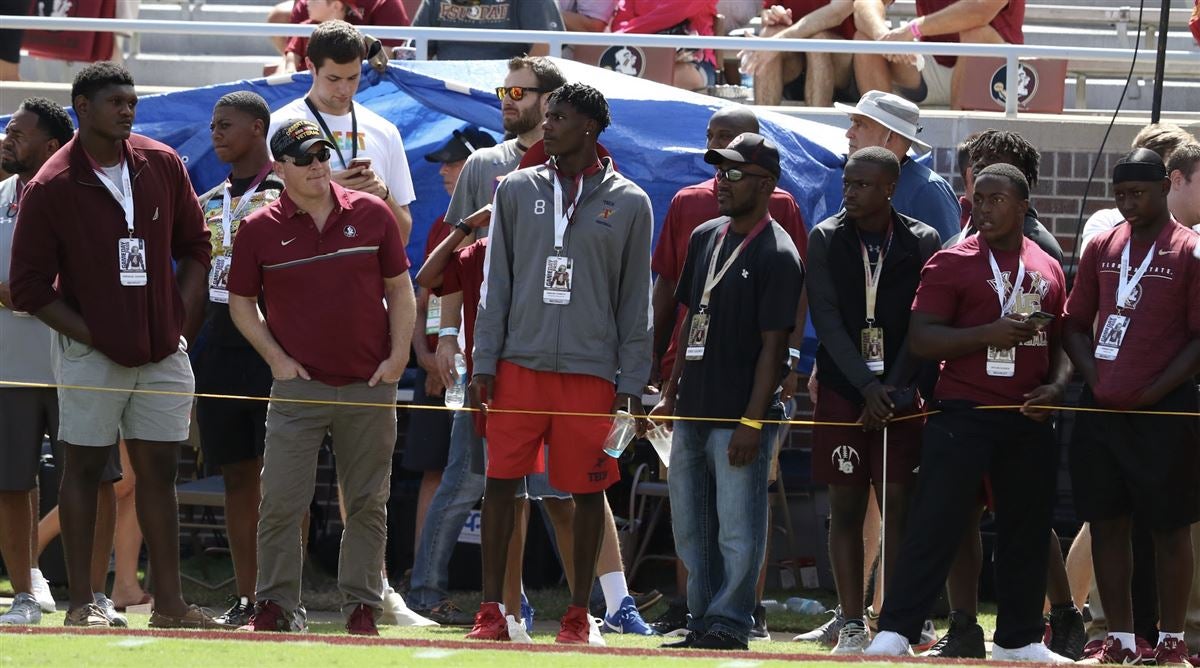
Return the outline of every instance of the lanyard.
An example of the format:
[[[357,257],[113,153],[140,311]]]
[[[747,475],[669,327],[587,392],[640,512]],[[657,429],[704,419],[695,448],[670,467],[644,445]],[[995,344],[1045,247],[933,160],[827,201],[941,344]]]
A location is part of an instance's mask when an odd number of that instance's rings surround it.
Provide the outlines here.
[[[1129,299],[1149,268],[1156,249],[1156,243],[1152,244],[1144,259],[1132,277],[1129,276],[1130,266],[1130,253],[1132,238],[1126,242],[1122,253],[1118,283],[1116,307],[1119,311],[1125,308]]]
[[[582,196],[583,184],[584,177],[595,173],[601,168],[601,164],[597,163],[579,173],[574,180],[575,199],[564,207],[562,187],[556,166],[553,161],[549,161],[547,165],[551,171],[553,186],[554,208],[554,248],[556,254],[560,254],[565,244],[565,233],[567,228],[572,221]]]
[[[993,253],[989,248],[989,261],[995,282],[1001,310],[1001,318],[1012,312],[1018,295],[1021,291],[1025,274],[1025,266],[1022,257],[1018,256],[1018,268],[1016,279],[1013,284],[1011,293],[1005,295],[1004,277],[999,269]]]
[[[719,254],[731,223],[727,223],[718,236],[717,241],[713,248],[698,310],[702,312],[706,310],[710,301],[712,291],[721,280],[750,242],[764,230],[771,221],[769,214],[756,225],[743,241],[732,251],[719,271],[716,267]]]
[[[237,219],[248,204],[257,188],[271,171],[271,164],[268,162],[259,173],[254,180],[242,194],[237,207],[231,212],[230,208],[231,192],[231,185],[228,179],[224,185],[224,196],[222,206],[222,229],[223,247],[228,249],[232,239],[232,221]]]
[[[874,324],[878,288],[885,257],[892,241],[892,229],[889,223],[889,228],[884,243],[881,248],[874,271],[871,270],[868,250],[860,235],[859,239],[863,262],[866,304],[866,319],[869,325]]]
[[[121,160],[121,175],[122,189],[118,189],[116,185],[99,169],[94,169],[95,174],[117,202],[123,209],[129,237],[133,238],[134,228],[134,206],[132,186],[130,180],[127,160]]]
[[[309,98],[305,96],[304,101],[317,122],[328,139],[332,143],[344,170],[350,166],[343,154],[338,142],[329,128],[323,116]],[[351,118],[351,160],[357,157],[358,144],[357,121],[355,107],[351,100],[350,114]]]

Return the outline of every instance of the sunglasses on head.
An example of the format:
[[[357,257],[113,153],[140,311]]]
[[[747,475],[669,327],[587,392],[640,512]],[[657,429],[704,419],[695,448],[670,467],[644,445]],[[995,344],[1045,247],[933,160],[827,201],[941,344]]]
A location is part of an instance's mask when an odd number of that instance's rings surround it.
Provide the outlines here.
[[[329,148],[325,147],[314,153],[307,153],[302,157],[292,157],[293,164],[300,167],[310,166],[314,160],[324,163],[329,161],[331,157],[331,152]]]
[[[513,101],[519,101],[523,99],[527,93],[542,92],[544,90],[534,87],[511,86],[507,87],[497,87],[495,90],[499,99],[503,100],[507,97],[511,97]]]
[[[731,168],[727,169],[717,169],[716,173],[717,177],[732,183],[740,181],[747,177],[752,177],[765,178],[765,176],[744,171],[737,168]]]

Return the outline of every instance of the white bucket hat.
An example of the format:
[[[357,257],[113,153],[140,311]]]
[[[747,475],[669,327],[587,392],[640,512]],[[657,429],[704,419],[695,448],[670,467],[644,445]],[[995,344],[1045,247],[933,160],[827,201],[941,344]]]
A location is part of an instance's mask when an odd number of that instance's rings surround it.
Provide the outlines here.
[[[836,108],[850,115],[863,115],[881,124],[896,133],[927,149],[931,149],[931,146],[917,137],[923,128],[918,124],[920,112],[919,107],[911,101],[897,95],[876,90],[872,90],[863,94],[856,106],[839,103],[833,104]]]

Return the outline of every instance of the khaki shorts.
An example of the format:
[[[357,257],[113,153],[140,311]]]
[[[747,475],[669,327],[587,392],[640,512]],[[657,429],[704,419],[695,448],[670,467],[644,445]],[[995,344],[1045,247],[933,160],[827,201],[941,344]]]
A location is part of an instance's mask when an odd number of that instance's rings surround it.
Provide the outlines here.
[[[921,74],[927,89],[926,97],[920,104],[925,105],[946,106],[950,104],[951,92],[951,82],[954,68],[941,65],[931,56],[926,58],[926,62]]]
[[[160,361],[136,367],[125,367],[114,362],[95,348],[56,333],[52,350],[52,362],[57,382],[63,386],[58,392],[59,416],[58,438],[72,445],[87,446],[111,446],[121,437],[126,439],[180,443],[188,438],[194,379],[187,355],[181,349]],[[105,391],[72,389],[68,386],[109,388]],[[134,390],[163,391],[183,394],[145,394]]]

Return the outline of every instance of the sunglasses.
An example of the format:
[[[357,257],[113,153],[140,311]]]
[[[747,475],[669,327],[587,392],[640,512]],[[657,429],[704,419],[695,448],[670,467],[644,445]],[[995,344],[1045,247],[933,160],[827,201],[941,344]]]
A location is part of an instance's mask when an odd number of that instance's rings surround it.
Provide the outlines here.
[[[510,97],[514,101],[520,101],[529,93],[537,92],[538,93],[543,92],[543,89],[533,87],[513,86],[507,87],[497,87],[495,90],[498,98],[503,101],[506,97]]]
[[[765,175],[756,174],[748,172],[735,168],[717,169],[716,172],[717,177],[731,183],[737,182],[747,177],[765,178]]]
[[[309,166],[316,160],[322,163],[328,162],[331,157],[331,153],[330,149],[326,147],[314,153],[307,153],[302,157],[292,157],[293,164],[300,167],[305,167]]]

